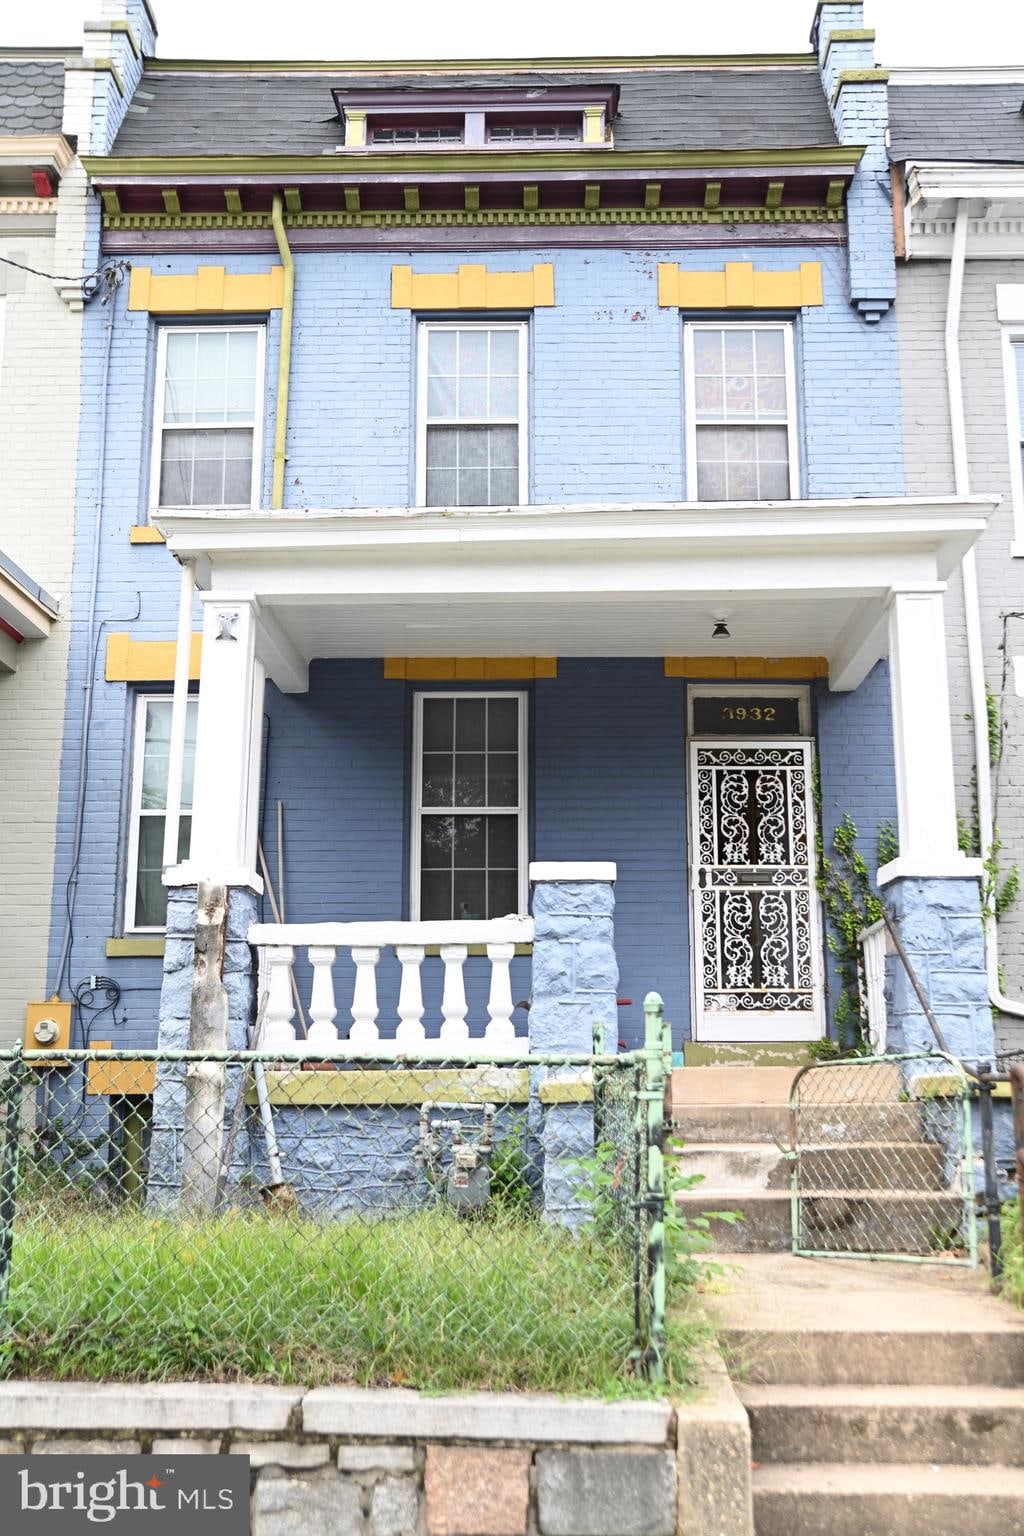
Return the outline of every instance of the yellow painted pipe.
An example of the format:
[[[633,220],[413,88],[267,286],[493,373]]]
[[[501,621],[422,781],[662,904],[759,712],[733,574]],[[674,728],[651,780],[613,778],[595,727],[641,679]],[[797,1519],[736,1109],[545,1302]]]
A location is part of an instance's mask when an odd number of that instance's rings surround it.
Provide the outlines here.
[[[272,223],[284,272],[284,289],[282,305],[276,407],[271,509],[283,508],[290,369],[295,275],[293,257],[288,243],[283,216],[283,200],[281,194],[275,194],[272,203]]]

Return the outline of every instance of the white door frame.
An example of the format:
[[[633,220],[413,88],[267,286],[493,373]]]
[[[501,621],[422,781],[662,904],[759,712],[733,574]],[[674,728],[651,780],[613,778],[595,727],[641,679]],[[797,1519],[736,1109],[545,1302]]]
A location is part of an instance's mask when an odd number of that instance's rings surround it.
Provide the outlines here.
[[[770,737],[709,737],[691,736],[687,744],[687,792],[689,800],[689,893],[691,952],[691,1031],[694,1041],[807,1041],[822,1038],[825,1033],[825,996],[820,905],[816,889],[815,866],[817,833],[813,800],[814,740],[807,736]],[[701,920],[696,897],[700,884],[698,805],[696,771],[698,750],[707,748],[756,749],[801,749],[806,753],[805,804],[808,845],[808,919],[813,1005],[811,1009],[704,1011],[698,970],[701,953]],[[731,690],[719,688],[708,691],[722,697]]]

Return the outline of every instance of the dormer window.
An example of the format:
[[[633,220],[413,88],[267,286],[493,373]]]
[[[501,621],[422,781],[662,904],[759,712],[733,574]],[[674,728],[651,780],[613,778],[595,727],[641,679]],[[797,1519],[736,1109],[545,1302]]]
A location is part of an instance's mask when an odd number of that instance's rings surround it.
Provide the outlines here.
[[[583,130],[578,116],[525,119],[513,115],[497,114],[487,115],[487,142],[491,144],[516,146],[533,145],[579,144],[582,140]]]
[[[441,145],[461,145],[463,141],[463,124],[461,120],[441,121],[421,120],[398,120],[391,122],[383,119],[372,123],[369,133],[370,146],[397,149],[425,147]]]
[[[461,146],[468,150],[517,150],[607,147],[611,142],[611,126],[618,105],[617,85],[432,88],[407,87],[365,90],[335,90],[333,94],[345,135],[339,151],[417,152]]]

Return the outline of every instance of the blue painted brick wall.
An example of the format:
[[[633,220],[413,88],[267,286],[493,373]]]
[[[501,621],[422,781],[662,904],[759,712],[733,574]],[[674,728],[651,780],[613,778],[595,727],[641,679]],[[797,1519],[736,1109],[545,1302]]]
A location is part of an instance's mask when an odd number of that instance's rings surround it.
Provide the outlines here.
[[[825,683],[817,684],[816,704],[823,841],[826,855],[831,856],[834,835],[845,814],[850,813],[858,830],[858,846],[874,876],[878,866],[878,841],[883,825],[896,823],[896,796],[888,661],[879,662],[859,689],[851,693],[830,693]],[[832,1018],[838,991],[838,977],[833,956],[828,951],[829,1013]]]
[[[837,247],[749,247],[719,251],[536,250],[490,253],[483,259],[502,270],[554,262],[556,305],[531,317],[531,497],[538,502],[683,498],[681,321],[678,312],[657,306],[656,267],[662,258],[700,269],[744,259],[774,270],[817,258],[823,264],[826,304],[804,312],[796,327],[805,495],[898,494],[903,490],[894,325],[866,326],[848,307],[844,254]],[[74,816],[85,675],[96,665],[86,816],[70,981],[95,972],[114,974],[125,988],[123,1044],[140,1044],[153,1037],[160,962],[107,960],[104,941],[120,931],[132,691],[102,680],[106,632],[125,628],[137,639],[174,637],[178,567],[160,546],[129,546],[128,529],[146,514],[156,330],[147,315],[127,312],[124,289],[114,301],[106,465],[101,502],[98,616],[106,627],[87,658],[86,618],[97,501],[98,405],[109,310],[94,302],[86,308],[72,640],[54,894],[51,973],[60,942]],[[688,974],[684,842],[683,690],[652,660],[603,664],[562,660],[558,681],[536,685],[535,849],[545,857],[614,857],[619,863],[620,995],[635,998],[621,1019],[625,1039],[639,1039],[639,1000],[650,985],[662,990],[678,1033],[687,1027]],[[298,271],[286,501],[289,506],[400,505],[410,501],[413,481],[413,317],[390,308],[390,267],[404,259],[418,271],[450,271],[470,254],[302,253]],[[314,664],[310,696],[268,699],[272,722],[268,798],[287,800],[291,866],[289,916],[398,916],[405,889],[404,688],[374,684],[380,663]],[[865,762],[859,730],[867,717],[884,743],[889,719],[870,682],[867,696],[819,697],[824,761],[836,753],[836,795]],[[268,500],[279,314],[268,323],[262,501]],[[214,256],[147,257],[155,272],[193,271],[199,262],[225,260],[232,271],[266,270],[270,256]],[[873,787],[867,766],[858,785],[864,806],[887,794],[891,765]],[[297,889],[304,859],[310,874]]]

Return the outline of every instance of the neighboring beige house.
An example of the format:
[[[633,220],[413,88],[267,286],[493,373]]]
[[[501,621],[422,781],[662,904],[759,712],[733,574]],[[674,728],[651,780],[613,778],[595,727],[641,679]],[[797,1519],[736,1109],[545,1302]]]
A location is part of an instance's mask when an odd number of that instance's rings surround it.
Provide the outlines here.
[[[1003,502],[950,586],[947,599],[952,708],[961,818],[969,825],[979,807],[982,836],[993,821],[1003,845],[997,857],[1003,877],[1024,858],[1024,473],[1024,60],[1017,67],[893,70],[890,82],[890,137],[898,264],[898,315],[908,495],[999,493]],[[1024,1050],[1024,895],[1009,905],[989,943],[990,992],[999,1014],[997,1039],[1004,1049]],[[1001,757],[988,764],[985,685],[1000,723]]]
[[[29,272],[81,276],[87,219],[87,182],[75,150],[83,128],[88,133],[88,115],[72,99],[91,99],[91,75],[73,74],[81,50],[1,49],[0,54],[0,850],[0,1044],[22,1036],[26,1002],[45,996],[58,790],[67,675],[79,405],[82,286]],[[70,79],[90,82],[88,89],[67,90]]]

